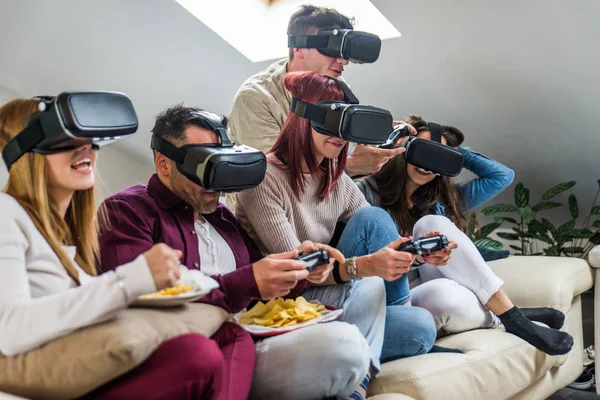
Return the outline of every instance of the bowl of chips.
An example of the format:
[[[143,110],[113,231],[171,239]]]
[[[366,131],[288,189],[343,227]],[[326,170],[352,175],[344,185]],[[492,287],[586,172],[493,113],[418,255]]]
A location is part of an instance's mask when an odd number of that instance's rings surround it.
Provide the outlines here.
[[[343,312],[343,309],[331,310],[322,305],[317,302],[307,301],[304,297],[300,296],[295,299],[285,299],[281,298],[273,299],[265,303],[259,301],[254,307],[236,318],[237,322],[245,328],[249,332],[256,335],[267,335],[281,333],[320,323],[327,322],[337,319]]]

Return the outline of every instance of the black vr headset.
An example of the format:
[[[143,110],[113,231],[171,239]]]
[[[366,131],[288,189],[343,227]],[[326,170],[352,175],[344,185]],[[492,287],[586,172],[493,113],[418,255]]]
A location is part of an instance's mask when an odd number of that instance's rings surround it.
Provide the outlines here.
[[[138,120],[132,102],[125,94],[113,92],[64,92],[55,97],[49,96],[40,96],[39,112],[30,117],[24,129],[9,141],[3,150],[2,155],[8,170],[23,155],[28,152],[34,152],[42,154],[52,154],[72,150],[82,145],[91,143],[94,149],[98,149],[100,145],[106,144],[126,135],[136,132],[138,125]]]
[[[417,167],[434,173],[438,175],[453,177],[459,175],[463,167],[464,157],[462,153],[455,148],[442,144],[441,141],[443,130],[439,124],[429,122],[428,124],[431,135],[431,140],[422,139],[415,136],[409,136],[404,146],[406,148],[405,157],[407,162]],[[406,126],[400,124],[394,131],[390,137],[394,136],[394,133]],[[404,129],[406,133],[404,136],[408,136],[408,129]],[[403,136],[396,136],[396,139]]]
[[[293,97],[290,104],[290,111],[300,117],[310,120],[312,128],[322,134],[339,137],[347,141],[362,144],[382,144],[388,139],[393,121],[391,113],[387,110],[371,106],[360,105],[358,100],[344,82],[331,78],[340,86],[344,93],[344,100],[321,100],[314,104],[308,103]]]
[[[229,139],[221,117],[213,113],[205,111],[198,111],[194,113],[194,117],[200,117],[220,138],[220,143],[210,144],[189,144],[178,148],[155,134],[152,136],[151,147],[176,163],[177,169],[189,179],[207,190],[223,192],[234,192],[258,186],[264,178],[266,170],[266,156],[260,151],[247,146],[234,146]]]
[[[381,39],[376,35],[351,29],[345,29],[332,28],[320,30],[317,35],[295,36],[288,36],[288,48],[314,48],[324,55],[337,58],[342,58],[351,62],[358,63],[373,63],[378,59],[381,47]]]

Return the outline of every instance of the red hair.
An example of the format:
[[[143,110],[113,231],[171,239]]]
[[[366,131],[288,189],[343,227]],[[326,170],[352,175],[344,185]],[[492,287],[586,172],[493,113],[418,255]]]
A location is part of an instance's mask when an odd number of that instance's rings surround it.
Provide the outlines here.
[[[302,171],[302,161],[305,161],[311,175],[320,177],[321,181],[318,200],[323,201],[334,189],[345,168],[348,149],[348,143],[343,147],[336,159],[325,158],[321,163],[317,163],[312,135],[312,129],[309,120],[298,116],[290,111],[282,128],[281,133],[269,153],[274,155],[283,163],[290,173],[290,182],[293,192],[297,198],[304,192],[306,181]],[[284,77],[283,83],[286,89],[291,92],[293,97],[306,102],[314,104],[320,100],[344,100],[344,92],[334,79],[314,72],[291,72]]]

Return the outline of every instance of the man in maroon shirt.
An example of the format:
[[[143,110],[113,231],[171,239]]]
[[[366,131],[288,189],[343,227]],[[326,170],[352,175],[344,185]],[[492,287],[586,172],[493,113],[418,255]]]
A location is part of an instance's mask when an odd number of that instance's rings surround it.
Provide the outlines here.
[[[159,152],[155,152],[156,173],[150,179],[147,185],[136,185],[108,197],[103,203],[111,227],[100,234],[101,270],[109,270],[130,261],[157,243],[164,243],[183,252],[182,263],[190,269],[198,269],[210,275],[221,285],[201,300],[235,313],[247,307],[251,301],[300,294],[305,290],[309,283],[320,284],[330,275],[332,265],[322,265],[309,273],[304,262],[295,260],[299,250],[310,251],[315,249],[315,244],[304,242],[300,249],[263,258],[254,243],[247,237],[231,212],[219,202],[220,193],[208,191],[190,180],[179,171],[175,163]],[[367,343],[358,329],[352,325],[340,321],[305,328],[260,341],[252,397],[300,399],[350,395],[368,372],[370,355]],[[220,143],[218,137],[197,109],[175,105],[157,117],[152,133],[176,146]],[[249,376],[236,362],[245,356],[241,353],[227,361],[230,369],[229,390],[233,393],[233,387]],[[338,254],[337,250],[326,247],[329,251]]]

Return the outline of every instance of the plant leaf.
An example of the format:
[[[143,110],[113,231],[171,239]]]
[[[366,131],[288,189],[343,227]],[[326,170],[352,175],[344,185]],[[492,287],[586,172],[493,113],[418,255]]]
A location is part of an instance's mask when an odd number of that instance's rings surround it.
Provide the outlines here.
[[[594,234],[594,233],[588,229],[573,229],[566,232],[565,236],[569,237],[567,238],[577,239],[581,238],[582,239],[588,239],[595,235]]]
[[[600,228],[600,220],[597,220],[593,222],[592,225],[592,226],[596,228]]]
[[[568,199],[569,209],[571,215],[573,219],[577,219],[579,216],[579,211],[577,199],[575,195],[571,194]]]
[[[542,222],[550,232],[554,235],[556,231],[556,227],[548,220],[544,218],[541,219]]]
[[[590,214],[596,215],[600,214],[600,206],[596,206],[592,207],[592,208],[590,212]]]
[[[520,252],[522,251],[522,248],[518,246],[512,245],[510,245],[510,249],[511,248]]]
[[[502,243],[492,239],[488,238],[482,238],[474,241],[474,243],[476,246],[490,250],[495,250],[497,251],[502,250],[503,246]]]
[[[525,207],[529,205],[529,190],[523,185],[524,184],[520,182],[515,186],[514,198],[516,206],[520,208]]]
[[[543,252],[539,252],[537,253],[533,253],[530,255],[535,256],[540,256],[545,254]]]
[[[543,223],[536,219],[534,219],[529,222],[528,227],[528,231],[533,234],[544,233],[548,230],[546,226]]]
[[[554,235],[555,237],[559,237],[564,236],[565,233],[573,229],[574,229],[576,222],[575,220],[571,220],[567,222],[566,222],[556,229],[556,231]]]
[[[516,206],[507,204],[497,204],[499,205],[494,205],[486,207],[481,211],[482,214],[486,216],[502,212],[515,212],[519,209]]]
[[[530,206],[526,206],[526,207],[519,208],[518,211],[520,215],[525,222],[525,223],[529,223],[534,217],[535,214],[533,210]]]
[[[481,227],[479,232],[477,235],[477,239],[481,239],[486,237],[499,227],[501,226],[501,223],[491,223]]]
[[[536,205],[532,208],[534,212],[538,212],[544,210],[560,207],[563,204],[556,202],[540,202],[540,203]]]
[[[577,247],[566,247],[562,249],[562,252],[567,253],[580,253],[584,251],[584,249],[585,248],[576,246]]]
[[[498,232],[497,234],[500,238],[508,240],[520,240],[520,238],[518,234],[506,232]]]
[[[547,248],[543,250],[546,256],[558,256],[558,250],[556,246],[552,246],[552,247]]]
[[[574,181],[570,181],[568,182],[562,183],[548,190],[543,194],[542,199],[543,200],[548,200],[561,193],[569,189],[575,185],[577,183]]]
[[[551,238],[545,233],[538,233],[535,238],[546,243],[550,244],[554,244],[554,240]]]
[[[518,224],[518,223],[515,219],[507,217],[495,217],[495,222],[497,223],[510,222],[508,223]]]

